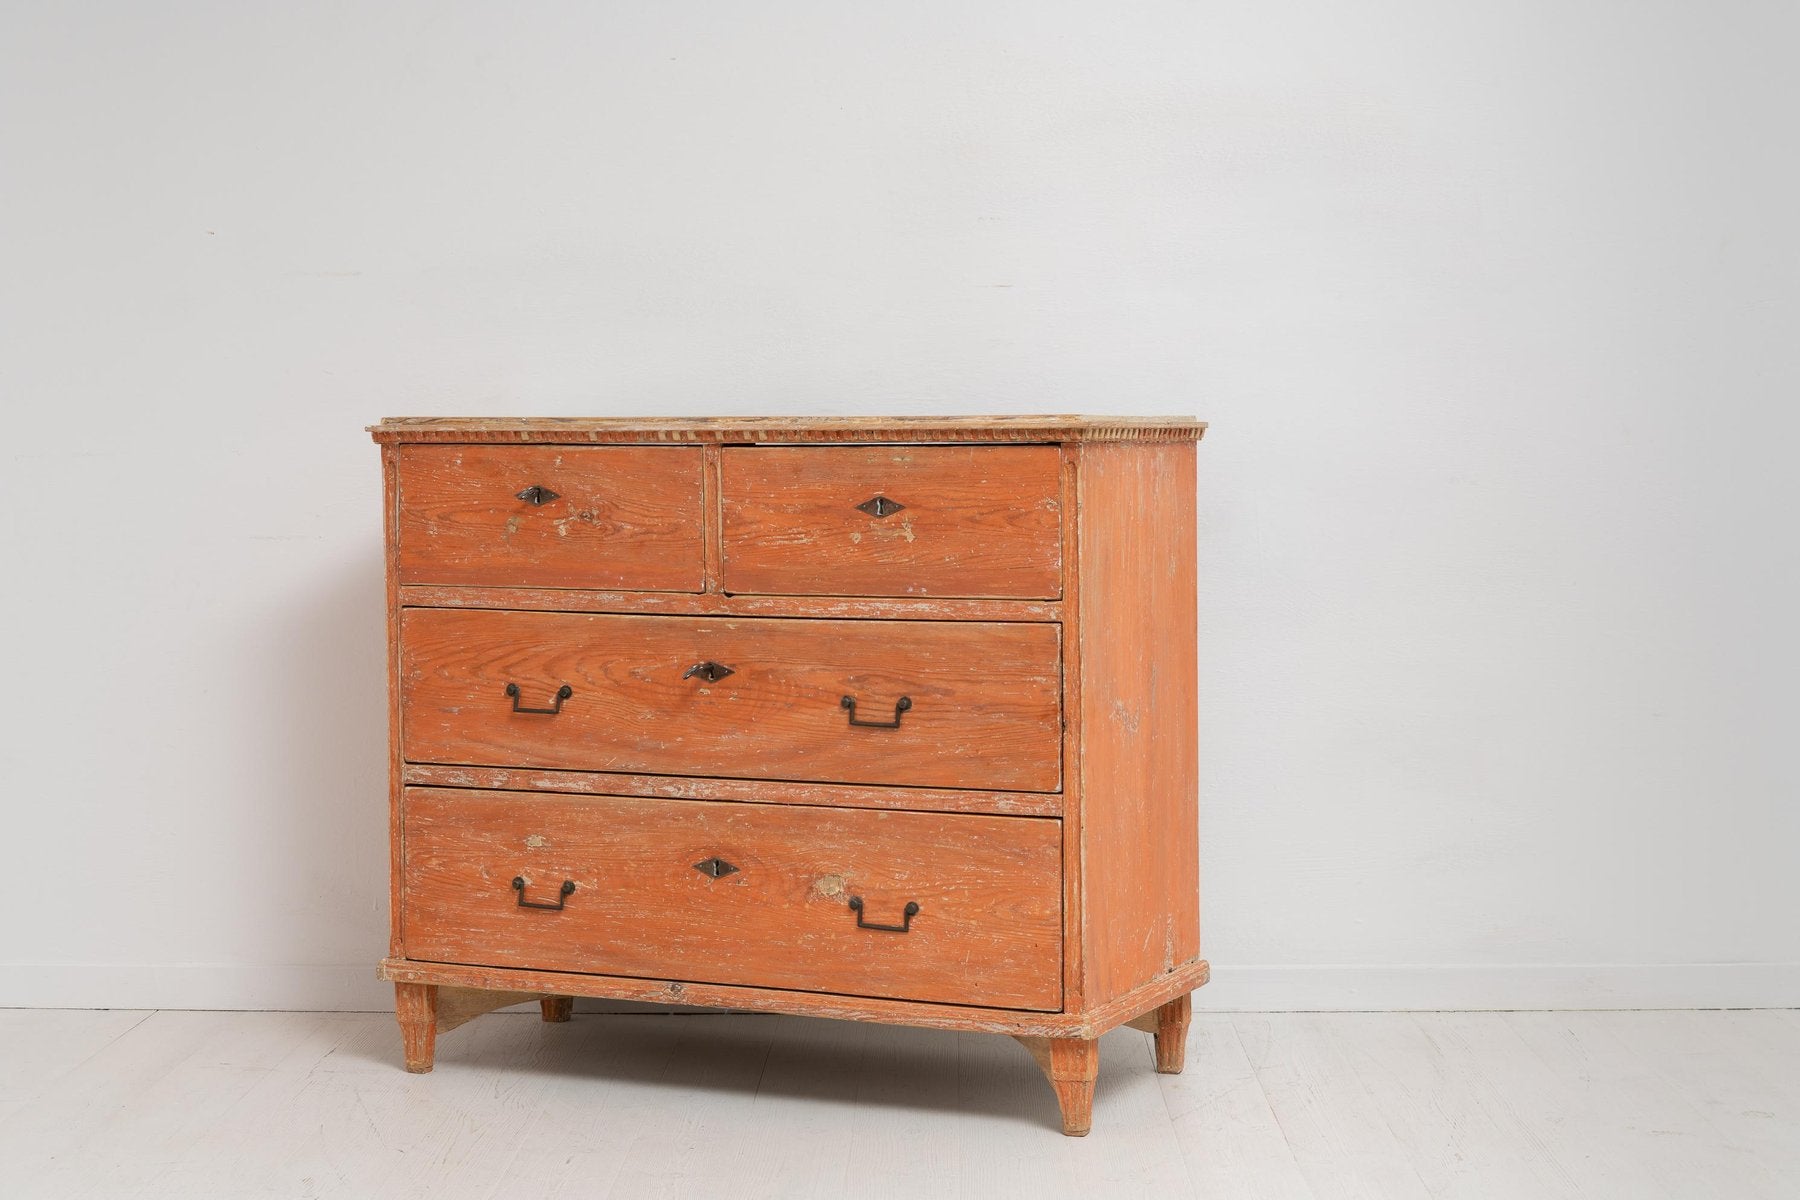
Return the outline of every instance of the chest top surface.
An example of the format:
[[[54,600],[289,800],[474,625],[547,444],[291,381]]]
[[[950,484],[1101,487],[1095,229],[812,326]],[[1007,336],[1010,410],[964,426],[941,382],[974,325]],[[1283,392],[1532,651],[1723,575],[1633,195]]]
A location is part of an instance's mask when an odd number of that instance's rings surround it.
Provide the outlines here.
[[[982,415],[978,416],[838,417],[779,416],[698,418],[584,417],[538,418],[494,417],[390,417],[368,428],[376,442],[510,442],[556,444],[605,443],[715,443],[794,444],[848,442],[1042,442],[1127,441],[1142,442],[1197,441],[1203,436],[1207,423],[1183,416]]]

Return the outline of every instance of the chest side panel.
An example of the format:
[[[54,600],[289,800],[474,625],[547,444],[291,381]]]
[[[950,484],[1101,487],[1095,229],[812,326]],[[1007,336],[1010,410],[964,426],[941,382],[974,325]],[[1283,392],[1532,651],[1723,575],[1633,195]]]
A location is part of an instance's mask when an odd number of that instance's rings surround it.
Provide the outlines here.
[[[1084,1004],[1091,1008],[1199,957],[1197,796],[1196,543],[1194,445],[1171,443],[1148,445],[1089,445],[1081,448],[1078,468],[1080,811]]]

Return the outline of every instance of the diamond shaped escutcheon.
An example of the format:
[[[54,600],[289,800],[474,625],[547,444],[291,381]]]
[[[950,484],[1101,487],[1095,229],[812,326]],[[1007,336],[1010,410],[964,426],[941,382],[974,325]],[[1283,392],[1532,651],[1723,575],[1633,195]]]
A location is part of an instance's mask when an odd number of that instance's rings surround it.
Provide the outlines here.
[[[878,518],[882,518],[902,510],[905,505],[879,494],[869,500],[856,506],[860,510]]]

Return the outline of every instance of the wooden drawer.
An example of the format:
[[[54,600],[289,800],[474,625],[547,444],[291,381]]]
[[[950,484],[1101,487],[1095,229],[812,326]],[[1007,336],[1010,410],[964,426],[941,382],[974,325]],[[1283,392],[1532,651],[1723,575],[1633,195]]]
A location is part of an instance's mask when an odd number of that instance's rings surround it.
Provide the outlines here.
[[[404,797],[403,935],[407,959],[746,985],[1007,1008],[1058,1010],[1061,1005],[1061,826],[1058,820],[683,801],[412,788]]]
[[[938,446],[892,445],[857,447],[726,447],[721,460],[723,583],[727,592],[764,594],[1048,598],[1060,596],[1060,450],[1053,446]]]
[[[401,618],[403,756],[415,762],[1042,792],[1059,790],[1061,770],[1060,628],[1053,624],[754,619],[407,608]],[[705,663],[730,669],[712,682]]]
[[[398,460],[398,570],[401,583],[697,591],[702,587],[702,452],[698,447],[439,446],[413,445],[402,448]]]

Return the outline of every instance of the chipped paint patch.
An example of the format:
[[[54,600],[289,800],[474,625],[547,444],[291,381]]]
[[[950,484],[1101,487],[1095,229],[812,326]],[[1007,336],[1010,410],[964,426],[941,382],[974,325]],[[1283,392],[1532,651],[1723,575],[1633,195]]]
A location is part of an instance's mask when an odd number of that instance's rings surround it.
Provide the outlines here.
[[[550,847],[550,842],[548,838],[540,834],[534,834],[526,837],[524,843],[527,848],[534,849],[544,849]]]
[[[1133,734],[1138,733],[1140,723],[1138,714],[1128,708],[1122,699],[1115,699],[1111,702],[1109,714],[1111,720],[1122,728],[1128,733]]]
[[[842,875],[834,874],[828,874],[817,879],[812,886],[811,893],[818,898],[835,900],[844,894],[846,887],[846,880]]]
[[[568,537],[568,527],[571,522],[577,522],[594,526],[598,526],[598,518],[596,512],[591,509],[583,509],[553,522],[559,537]]]

